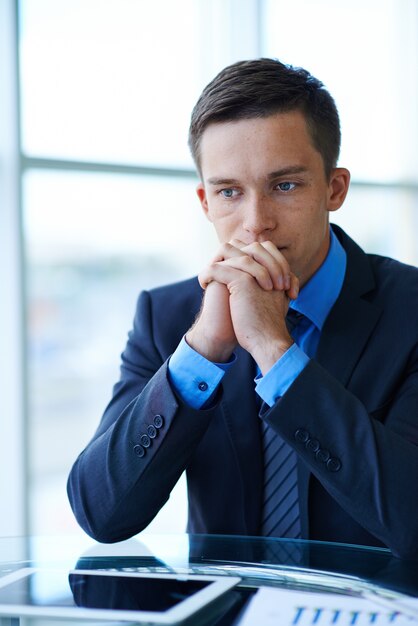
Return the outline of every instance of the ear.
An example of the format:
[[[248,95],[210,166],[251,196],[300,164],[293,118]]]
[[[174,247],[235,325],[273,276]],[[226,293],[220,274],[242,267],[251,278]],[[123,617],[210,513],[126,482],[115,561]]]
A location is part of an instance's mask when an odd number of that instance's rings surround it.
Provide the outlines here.
[[[348,191],[350,180],[350,172],[345,168],[334,168],[331,173],[329,184],[329,194],[327,207],[328,211],[335,211],[339,209],[345,200]]]
[[[208,204],[206,193],[203,183],[199,183],[197,187],[196,188],[196,192],[198,197],[204,213],[210,222],[211,221]]]

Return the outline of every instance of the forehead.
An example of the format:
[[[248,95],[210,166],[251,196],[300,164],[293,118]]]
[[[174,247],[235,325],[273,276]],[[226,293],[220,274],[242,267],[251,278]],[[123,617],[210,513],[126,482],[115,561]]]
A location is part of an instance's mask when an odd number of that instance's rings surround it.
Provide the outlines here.
[[[219,169],[230,164],[235,166],[259,164],[260,168],[270,166],[275,160],[275,167],[293,165],[307,165],[313,161],[322,160],[321,156],[314,147],[304,115],[299,110],[283,113],[277,113],[267,117],[244,119],[233,121],[212,123],[205,130],[201,138],[200,153],[200,162],[204,177],[208,170]]]

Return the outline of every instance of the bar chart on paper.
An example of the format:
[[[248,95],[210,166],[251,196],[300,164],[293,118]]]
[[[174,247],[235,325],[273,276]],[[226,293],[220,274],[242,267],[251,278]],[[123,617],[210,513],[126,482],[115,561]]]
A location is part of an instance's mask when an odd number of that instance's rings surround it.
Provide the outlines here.
[[[337,608],[317,608],[302,606],[297,606],[294,610],[294,615],[290,623],[295,626],[305,626],[312,625],[323,626],[327,625],[346,626],[362,626],[369,625],[384,626],[392,624],[399,625],[404,623],[399,612],[387,612],[380,610],[371,610],[363,609],[353,610]]]
[[[418,626],[418,621],[409,617],[400,611],[389,609],[366,599],[333,594],[299,592],[268,587],[264,587],[258,590],[247,609],[239,626],[279,626]]]

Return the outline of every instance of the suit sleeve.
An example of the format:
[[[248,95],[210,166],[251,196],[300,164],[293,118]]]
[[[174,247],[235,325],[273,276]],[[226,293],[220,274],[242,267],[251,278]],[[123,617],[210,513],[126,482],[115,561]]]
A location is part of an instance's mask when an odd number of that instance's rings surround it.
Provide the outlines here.
[[[385,406],[370,415],[363,403],[315,361],[311,361],[282,398],[263,416],[297,452],[303,461],[331,495],[348,514],[391,549],[395,555],[404,558],[416,558],[418,554],[418,515],[417,496],[418,470],[418,350],[416,346],[410,357],[407,369],[395,393]]]
[[[94,437],[77,459],[71,471],[67,485],[70,502],[78,522],[85,531],[98,541],[107,542],[119,541],[138,533],[147,526],[167,500],[172,489],[186,467],[211,419],[212,410],[197,411],[187,406],[177,398],[169,383],[167,361],[170,353],[167,338],[155,334],[151,296],[145,291],[139,298],[133,329],[122,357],[121,378],[115,387],[113,397],[104,414]]]

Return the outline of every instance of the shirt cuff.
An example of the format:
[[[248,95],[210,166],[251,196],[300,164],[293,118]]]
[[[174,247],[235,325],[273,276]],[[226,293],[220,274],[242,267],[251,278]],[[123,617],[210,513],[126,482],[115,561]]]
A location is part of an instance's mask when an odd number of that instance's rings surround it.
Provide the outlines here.
[[[255,379],[256,387],[256,391],[264,402],[272,407],[278,399],[284,395],[291,385],[306,366],[310,360],[308,356],[294,343],[263,377],[259,374]]]
[[[201,355],[188,345],[184,337],[171,357],[168,364],[168,369],[170,380],[175,390],[182,400],[191,407],[195,409],[201,409],[207,404],[216,392],[223,377],[236,360],[234,353],[228,363],[213,363]]]

